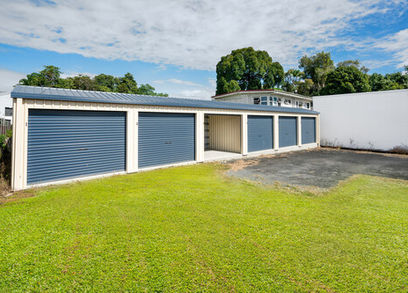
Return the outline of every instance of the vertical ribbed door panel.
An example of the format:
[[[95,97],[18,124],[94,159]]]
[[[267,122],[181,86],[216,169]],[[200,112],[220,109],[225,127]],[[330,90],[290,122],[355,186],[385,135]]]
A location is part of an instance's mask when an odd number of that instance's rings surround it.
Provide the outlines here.
[[[163,165],[191,161],[195,160],[195,114],[169,113],[163,113],[139,112],[138,164],[139,168]]]
[[[249,152],[273,149],[273,116],[258,116],[248,115],[248,150]]]
[[[279,147],[282,147],[293,146],[297,144],[297,117],[279,117]]]
[[[315,143],[316,141],[316,125],[315,118],[311,117],[302,117],[301,119],[302,133],[302,144]]]
[[[27,184],[39,183],[121,171],[126,170],[126,112],[54,110],[30,109],[28,121]]]

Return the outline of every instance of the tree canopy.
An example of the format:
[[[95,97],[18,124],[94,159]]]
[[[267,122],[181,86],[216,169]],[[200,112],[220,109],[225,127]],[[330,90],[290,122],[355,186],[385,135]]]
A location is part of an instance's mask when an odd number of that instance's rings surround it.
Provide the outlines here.
[[[359,60],[347,60],[339,62],[336,67],[329,53],[320,52],[310,57],[304,55],[299,61],[299,69],[289,69],[285,74],[285,80],[282,86],[284,90],[309,96],[318,95],[322,95],[337,94],[349,92],[377,91],[408,88],[408,66],[405,66],[405,72],[399,72],[383,75],[378,73],[368,74],[369,69],[362,65]]]
[[[319,52],[311,56],[304,55],[299,61],[298,69],[292,68],[285,73],[282,66],[279,62],[274,62],[267,52],[255,50],[251,47],[234,50],[229,54],[221,58],[217,65],[216,70],[217,77],[216,90],[216,95],[242,90],[247,90],[280,88],[286,91],[293,92],[308,96],[328,94],[336,94],[353,92],[374,91],[408,88],[408,66],[405,67],[405,73],[400,72],[383,75],[376,73],[368,74],[369,69],[362,65],[359,60],[347,60],[338,62],[336,66],[329,52]]]
[[[93,77],[81,74],[73,77],[61,78],[61,72],[59,68],[52,65],[44,66],[43,71],[30,73],[24,78],[19,81],[19,84],[25,85],[36,86],[52,87],[74,89],[113,92],[137,94],[159,96],[168,96],[167,94],[155,92],[155,88],[148,84],[142,84],[138,86],[136,81],[131,73],[127,73],[122,77],[117,77],[105,74],[100,74]]]
[[[325,87],[327,77],[330,72],[334,70],[335,66],[330,54],[322,51],[313,56],[309,57],[305,55],[300,59],[299,64],[299,68],[303,69],[305,79],[309,79],[313,81],[313,84],[311,90],[311,94],[315,94],[319,93],[321,89]]]
[[[320,92],[321,94],[326,95],[341,94],[345,93],[366,92],[371,90],[369,82],[368,76],[362,72],[355,66],[341,66],[338,67],[327,75],[326,84],[324,88]]]
[[[216,67],[217,78],[216,93],[217,95],[240,90],[268,89],[280,86],[284,79],[284,70],[280,63],[274,62],[266,51],[256,51],[251,47],[233,50],[230,55],[222,56]]]

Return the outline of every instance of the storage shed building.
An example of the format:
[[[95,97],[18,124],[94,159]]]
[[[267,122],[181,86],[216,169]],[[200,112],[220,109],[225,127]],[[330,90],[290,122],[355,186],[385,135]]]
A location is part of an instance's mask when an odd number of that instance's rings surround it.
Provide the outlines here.
[[[319,143],[319,113],[304,109],[277,107],[187,99],[145,96],[129,94],[24,86],[19,85],[14,88],[11,94],[13,101],[13,127],[12,188],[17,190],[40,185],[63,182],[121,173],[128,173],[162,167],[220,159],[237,158],[244,156],[283,152],[317,147]]]

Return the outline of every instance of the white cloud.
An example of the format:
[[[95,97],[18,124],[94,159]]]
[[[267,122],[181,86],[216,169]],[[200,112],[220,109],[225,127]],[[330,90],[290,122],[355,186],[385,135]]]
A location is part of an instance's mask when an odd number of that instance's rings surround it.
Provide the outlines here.
[[[401,67],[408,64],[408,29],[404,29],[391,36],[385,38],[377,43],[376,47],[380,48],[393,53],[398,63],[398,66]]]
[[[200,84],[189,81],[182,80],[173,78],[169,79],[166,81],[173,83],[182,85],[193,86],[203,86]]]
[[[167,69],[167,66],[166,65],[161,63],[162,64],[158,64],[156,67],[157,71],[163,71]]]
[[[156,80],[152,82],[158,92],[165,92],[169,94],[169,96],[181,98],[204,99],[210,99],[214,95],[215,91],[215,84],[211,81],[214,79],[208,79],[208,85],[196,83],[189,81],[172,78],[165,80]]]
[[[201,99],[205,100],[209,100],[212,98],[210,97],[214,95],[214,90],[213,90],[206,88],[202,88],[198,89],[188,89],[182,90],[176,93],[177,94],[176,97],[182,98]]]
[[[64,72],[60,74],[61,78],[73,77],[81,75],[84,76],[89,76],[91,78],[95,77],[98,74],[93,73],[81,72]]]
[[[143,1],[109,0],[102,1],[84,0],[62,0],[50,5],[45,1],[38,5],[39,1],[19,0],[2,1],[0,15],[0,42],[9,44],[65,53],[77,53],[87,57],[110,59],[138,60],[163,64],[172,64],[195,69],[214,70],[220,56],[227,54],[233,49],[248,46],[268,51],[272,57],[286,65],[293,65],[301,55],[341,44],[347,46],[350,41],[337,37],[337,32],[346,30],[349,22],[379,11],[384,12],[384,3],[380,0],[363,0],[359,1],[347,0],[291,0],[287,1],[241,0],[185,0],[171,1],[153,0]]]
[[[0,92],[10,92],[12,89],[14,85],[18,84],[19,80],[25,77],[25,74],[24,74],[6,69],[1,69],[0,67]]]

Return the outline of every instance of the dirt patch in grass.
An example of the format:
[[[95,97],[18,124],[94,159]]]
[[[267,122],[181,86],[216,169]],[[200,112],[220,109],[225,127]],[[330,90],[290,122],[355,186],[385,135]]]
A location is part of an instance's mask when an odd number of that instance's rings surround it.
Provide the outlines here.
[[[255,165],[259,163],[259,160],[255,159],[238,159],[240,160],[233,161],[228,164],[230,170],[237,171],[245,168],[249,166]]]
[[[11,189],[9,184],[7,180],[3,177],[0,177],[0,197],[4,197],[9,195],[11,193]]]
[[[0,206],[6,203],[8,203],[15,202],[24,198],[27,198],[35,196],[35,194],[33,190],[22,190],[24,191],[20,191],[12,193],[10,192],[0,196]]]

